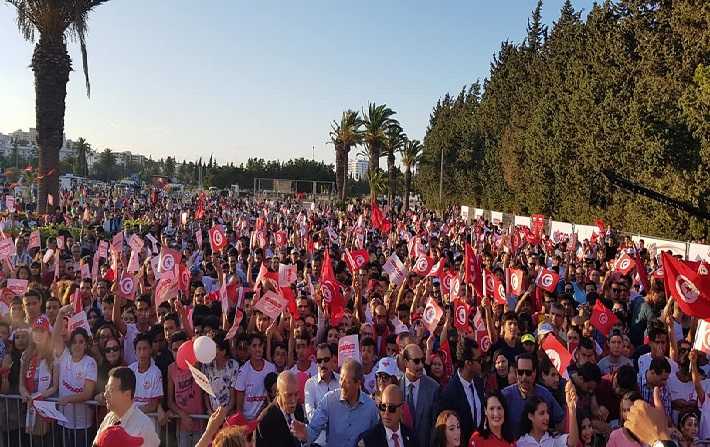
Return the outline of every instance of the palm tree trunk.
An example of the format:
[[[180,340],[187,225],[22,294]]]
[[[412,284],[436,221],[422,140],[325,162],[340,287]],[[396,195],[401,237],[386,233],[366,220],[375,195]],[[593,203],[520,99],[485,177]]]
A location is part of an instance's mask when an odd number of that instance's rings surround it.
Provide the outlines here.
[[[349,176],[348,167],[349,169],[348,163],[349,164],[348,160],[350,147],[345,146],[343,150],[343,165],[342,184],[341,195],[340,200],[344,202],[347,196],[347,181]]]
[[[373,147],[371,148],[370,148],[368,172],[374,172],[378,170],[379,169],[379,165],[380,151],[379,147]]]
[[[404,206],[404,212],[406,213],[409,209],[409,200],[411,185],[411,168],[407,165],[405,172],[405,183]]]
[[[394,201],[396,193],[396,186],[395,163],[395,158],[394,154],[390,154],[387,156],[388,174],[388,191],[389,189],[388,199],[391,210],[394,210]]]
[[[71,68],[71,61],[62,35],[58,36],[42,36],[35,48],[32,60],[32,67],[35,77],[37,142],[39,149],[39,184],[38,211],[42,213],[51,212],[55,205],[48,206],[47,199],[49,194],[53,194],[54,204],[58,204],[58,175],[59,151],[63,143],[66,89]]]
[[[343,170],[343,154],[342,156],[343,149],[341,145],[336,145],[335,149],[336,153],[336,164],[335,168],[336,180],[336,188],[339,197],[342,196],[343,190],[342,192],[343,186],[343,176],[342,178]]]

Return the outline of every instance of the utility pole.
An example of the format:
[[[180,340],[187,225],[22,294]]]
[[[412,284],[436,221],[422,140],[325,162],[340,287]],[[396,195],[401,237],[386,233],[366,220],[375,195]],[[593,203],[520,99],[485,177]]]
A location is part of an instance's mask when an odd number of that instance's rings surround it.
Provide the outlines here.
[[[313,144],[312,149],[312,160],[315,161],[315,147]]]

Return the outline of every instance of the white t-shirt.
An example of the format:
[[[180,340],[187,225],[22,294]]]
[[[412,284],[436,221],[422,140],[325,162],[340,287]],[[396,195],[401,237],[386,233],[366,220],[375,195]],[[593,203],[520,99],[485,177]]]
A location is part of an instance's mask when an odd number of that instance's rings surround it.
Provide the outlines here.
[[[311,361],[310,365],[307,370],[303,371],[299,369],[297,364],[294,365],[289,371],[293,373],[297,376],[305,372],[308,374],[308,378],[310,378],[316,376],[318,372],[317,365],[315,361]]]
[[[648,370],[652,361],[651,353],[649,352],[639,357],[638,362],[638,377],[645,378],[645,374]],[[668,357],[666,357],[671,367],[671,376],[675,375],[678,370],[678,366],[676,362]],[[641,380],[638,381],[641,382]]]
[[[687,401],[688,400],[697,400],[697,394],[692,379],[684,383],[678,379],[677,374],[671,374],[668,379],[667,386],[672,401],[680,399]],[[677,410],[673,410],[672,414],[673,418],[673,422],[677,424],[679,413]]]
[[[136,388],[134,396],[134,402],[140,407],[148,404],[152,400],[163,396],[162,381],[162,376],[160,371],[151,358],[151,363],[148,369],[144,373],[139,373],[138,362],[134,362],[128,366],[134,373],[136,377]]]
[[[252,366],[251,361],[247,361],[239,370],[237,377],[236,384],[234,387],[237,391],[244,392],[244,404],[243,413],[247,419],[251,420],[256,419],[259,411],[267,400],[267,393],[264,384],[264,379],[266,375],[272,372],[276,372],[275,366],[264,359],[264,366],[260,371],[256,371]]]
[[[126,333],[123,338],[123,361],[127,364],[131,364],[137,361],[135,352],[134,341],[139,332],[135,323],[130,323],[125,326],[127,326]]]
[[[86,355],[78,362],[74,362],[69,351],[66,347],[62,354],[57,361],[57,367],[59,367],[59,398],[83,393],[86,379],[95,382],[97,379],[97,365],[95,360],[91,356]],[[78,429],[82,429],[87,428],[93,425],[93,409],[86,404],[81,403],[67,404],[61,409],[69,423],[59,422],[59,424],[67,428]]]
[[[369,374],[364,374],[363,387],[366,393],[369,395],[373,394],[376,388],[376,367],[373,367]]]

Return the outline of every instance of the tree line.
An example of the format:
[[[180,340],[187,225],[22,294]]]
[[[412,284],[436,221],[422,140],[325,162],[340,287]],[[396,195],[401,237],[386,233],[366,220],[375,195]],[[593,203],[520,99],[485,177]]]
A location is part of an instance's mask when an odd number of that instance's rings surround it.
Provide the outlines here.
[[[488,79],[475,82],[456,93],[446,93],[434,106],[423,143],[424,151],[416,184],[429,206],[468,204],[520,214],[542,213],[560,220],[592,224],[598,217],[627,230],[678,238],[696,239],[708,236],[708,222],[671,207],[614,187],[601,173],[606,170],[704,210],[710,205],[710,22],[707,3],[690,0],[669,1],[623,0],[595,4],[584,18],[567,0],[550,29],[543,25],[541,0],[530,17],[524,42],[503,42],[491,62]],[[439,203],[439,180],[442,152],[446,190],[443,203]]]

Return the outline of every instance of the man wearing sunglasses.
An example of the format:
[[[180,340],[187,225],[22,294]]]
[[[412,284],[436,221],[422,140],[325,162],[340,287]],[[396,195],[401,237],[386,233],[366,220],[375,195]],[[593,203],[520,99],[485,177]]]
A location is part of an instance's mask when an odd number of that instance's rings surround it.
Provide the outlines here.
[[[337,365],[337,346],[330,346],[325,343],[320,343],[316,349],[317,373],[315,376],[309,378],[305,383],[305,399],[304,403],[306,415],[309,420],[313,418],[319,403],[326,393],[340,388],[338,375],[333,372],[333,368]],[[312,445],[315,446],[326,446],[326,432],[322,432]]]
[[[506,416],[510,421],[510,426],[517,430],[521,427],[521,422],[525,405],[528,398],[535,396],[542,398],[547,403],[550,413],[550,427],[554,427],[559,430],[560,426],[565,414],[562,408],[557,402],[552,394],[543,386],[536,383],[536,371],[537,367],[535,359],[531,354],[523,353],[516,356],[516,367],[517,383],[509,386],[503,389],[502,393],[507,403],[507,409]],[[522,433],[516,433],[516,435],[522,435]]]
[[[405,362],[405,373],[400,383],[404,395],[413,417],[413,426],[419,447],[428,446],[430,437],[431,428],[434,421],[434,406],[438,399],[439,391],[439,386],[437,382],[424,374],[424,354],[421,348],[415,344],[408,344],[402,354]]]
[[[381,398],[381,402],[378,407],[382,421],[369,431],[363,434],[358,442],[358,447],[416,447],[415,435],[402,423],[402,413],[403,397],[401,389],[396,384],[391,384],[384,389]]]

